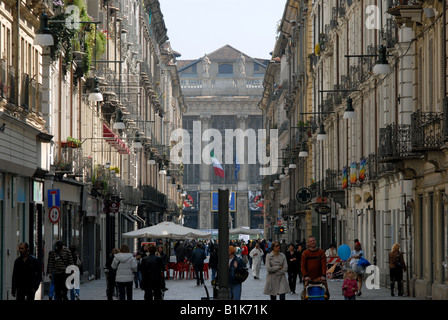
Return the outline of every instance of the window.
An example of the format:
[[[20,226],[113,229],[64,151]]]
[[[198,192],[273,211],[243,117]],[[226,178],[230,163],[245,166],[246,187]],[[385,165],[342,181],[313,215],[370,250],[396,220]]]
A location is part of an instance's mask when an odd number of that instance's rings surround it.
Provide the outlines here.
[[[233,76],[233,65],[231,64],[220,64],[218,70],[218,76],[221,77],[229,77]]]

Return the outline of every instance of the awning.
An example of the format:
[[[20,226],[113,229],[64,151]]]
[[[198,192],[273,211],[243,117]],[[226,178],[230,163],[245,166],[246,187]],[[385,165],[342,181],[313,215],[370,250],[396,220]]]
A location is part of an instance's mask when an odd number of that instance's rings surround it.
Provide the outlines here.
[[[103,136],[106,141],[112,146],[116,149],[119,154],[130,154],[130,151],[126,145],[106,124],[103,124]]]

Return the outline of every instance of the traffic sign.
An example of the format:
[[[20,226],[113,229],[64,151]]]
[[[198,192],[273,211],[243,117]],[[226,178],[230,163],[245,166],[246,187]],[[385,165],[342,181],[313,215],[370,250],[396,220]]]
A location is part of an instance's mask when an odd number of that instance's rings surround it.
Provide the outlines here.
[[[310,189],[308,188],[299,188],[296,194],[296,198],[298,202],[305,204],[310,202],[312,198],[312,193]]]
[[[51,208],[54,206],[60,207],[60,193],[59,189],[51,189],[53,190],[48,190],[47,197],[48,207]]]
[[[49,218],[50,222],[54,224],[57,223],[60,218],[60,211],[59,207],[55,206],[52,206],[49,212]]]

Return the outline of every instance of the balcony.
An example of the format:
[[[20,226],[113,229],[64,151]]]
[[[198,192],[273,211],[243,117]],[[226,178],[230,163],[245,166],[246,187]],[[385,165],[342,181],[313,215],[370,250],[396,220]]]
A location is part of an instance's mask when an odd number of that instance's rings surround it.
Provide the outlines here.
[[[342,172],[339,170],[327,169],[325,173],[326,173],[325,184],[325,190],[329,192],[334,191],[342,190]]]
[[[427,151],[438,150],[442,147],[444,138],[443,133],[443,114],[434,112],[421,112],[420,110],[411,114],[411,143],[413,152],[422,152]]]
[[[416,22],[420,22],[421,18],[422,9],[421,5],[414,1],[406,0],[388,0],[388,8],[387,13],[394,16],[398,25],[409,22],[410,23]]]
[[[151,206],[155,206],[160,208],[165,209],[167,205],[167,199],[166,195],[160,192],[156,189],[149,185],[145,185],[147,186],[142,186],[143,195],[142,196],[142,202],[150,205]]]
[[[384,128],[380,128],[379,133],[379,142],[380,144],[378,150],[378,162],[397,162],[402,161],[405,159],[416,158],[420,156],[420,154],[413,151],[411,138],[412,134],[411,129],[411,125],[398,125],[393,123],[385,126]]]

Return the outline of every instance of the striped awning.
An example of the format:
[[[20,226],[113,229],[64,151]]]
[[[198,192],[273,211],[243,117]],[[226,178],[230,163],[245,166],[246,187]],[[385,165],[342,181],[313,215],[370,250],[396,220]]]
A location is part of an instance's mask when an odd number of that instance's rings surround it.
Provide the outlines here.
[[[130,154],[130,150],[129,149],[123,141],[105,124],[103,124],[103,136],[106,141],[112,146],[116,149],[119,154]]]

